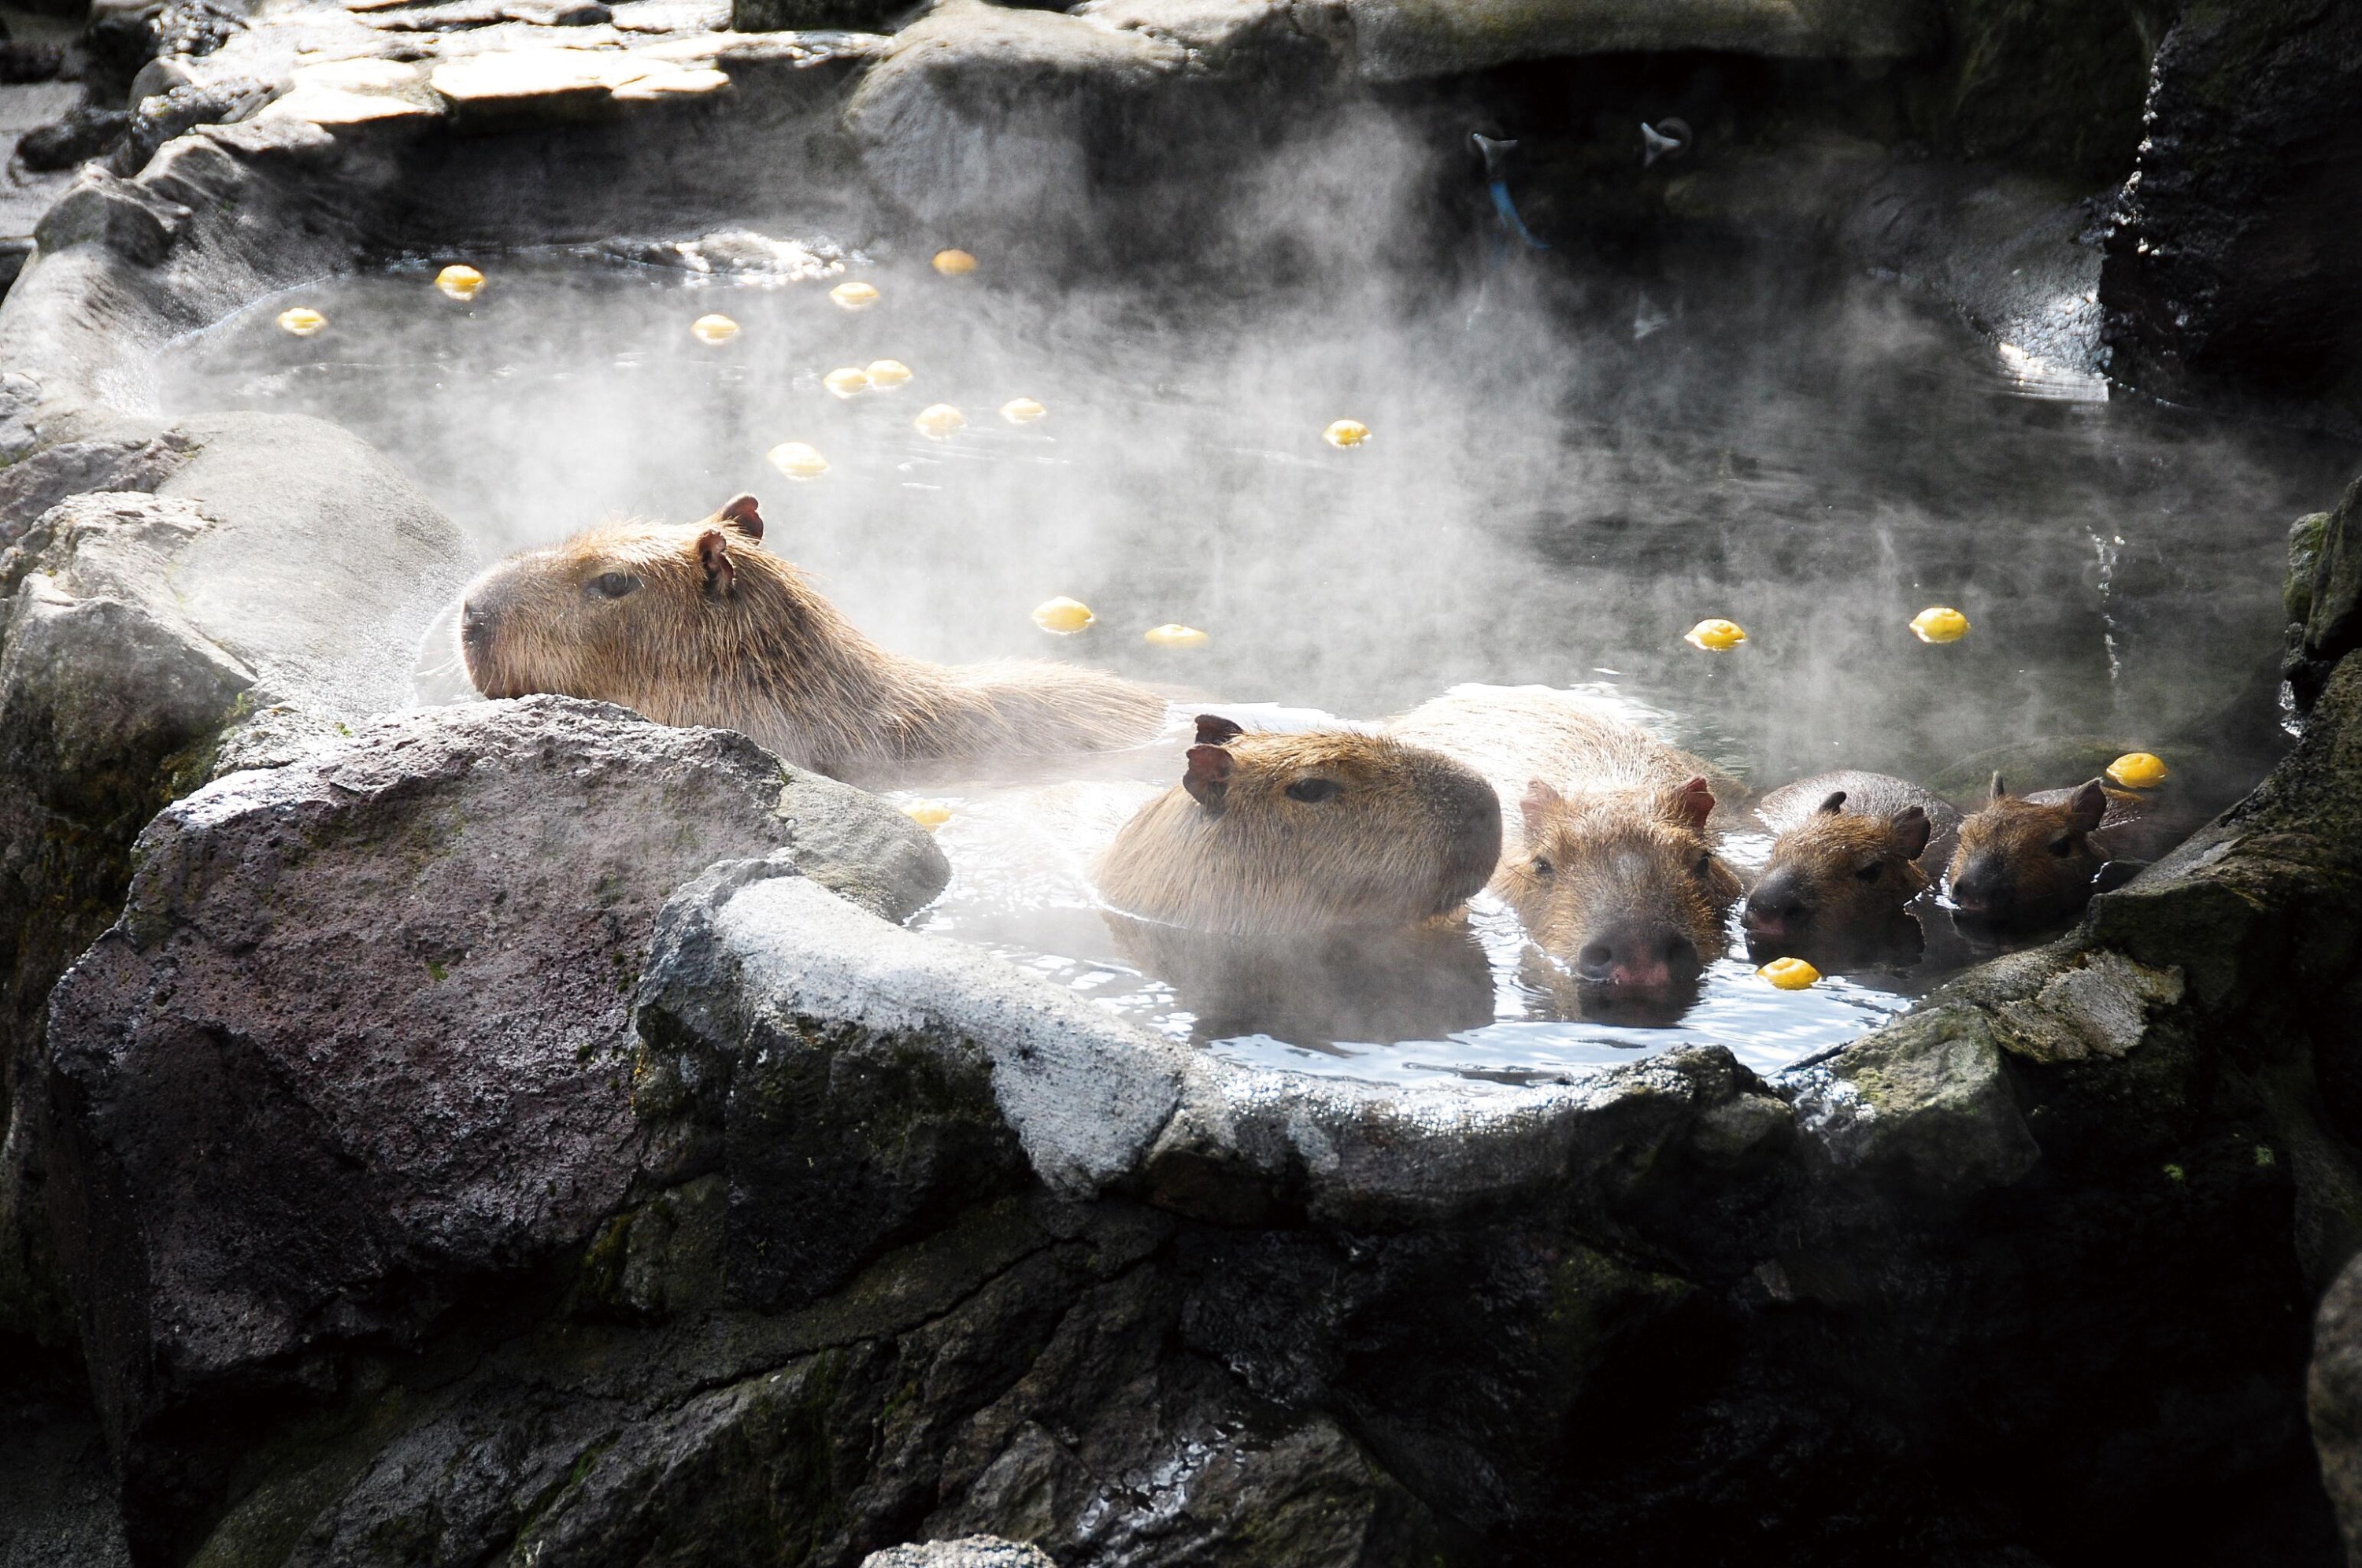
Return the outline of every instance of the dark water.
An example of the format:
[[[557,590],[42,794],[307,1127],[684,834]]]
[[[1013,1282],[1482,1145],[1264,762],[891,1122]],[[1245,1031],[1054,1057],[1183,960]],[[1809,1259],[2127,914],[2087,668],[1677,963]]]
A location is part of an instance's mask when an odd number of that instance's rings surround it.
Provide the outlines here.
[[[425,269],[337,279],[275,299],[182,346],[166,387],[174,412],[239,406],[319,413],[353,427],[400,460],[491,556],[616,513],[688,519],[743,489],[763,496],[772,546],[811,569],[864,629],[899,650],[947,660],[1029,654],[1084,660],[1217,698],[1374,719],[1464,681],[1594,686],[1619,695],[1761,789],[1839,765],[1926,778],[1987,748],[2068,734],[2121,737],[2235,780],[2269,765],[2269,725],[2221,719],[2278,657],[2282,536],[2295,515],[2329,505],[2352,451],[2104,396],[2100,384],[2026,361],[1876,282],[1772,276],[1697,260],[1641,283],[1503,271],[1472,292],[1409,288],[1374,266],[1367,282],[1147,293],[1059,292],[993,271],[948,281],[914,259],[795,281],[632,264],[589,254],[476,259],[492,281],[472,304],[438,295]],[[1077,883],[1078,830],[1138,798],[1112,785],[1044,831],[1025,797],[945,790],[955,886],[921,923],[977,940],[1176,1032],[1236,1025],[1233,1014],[1151,975],[1112,942]],[[1680,1030],[1621,1031],[1567,1021],[1518,975],[1514,922],[1480,907],[1496,1021],[1429,1043],[1365,1048],[1348,1069],[1366,1076],[1459,1066],[1552,1072],[1681,1038],[1716,1038],[1767,1068],[1849,1037],[1902,1004],[1926,976],[1870,975],[1783,996],[1727,958]],[[909,385],[840,401],[821,384],[829,370],[889,357],[911,367]],[[1060,593],[1091,604],[1098,622],[1077,638],[1046,637],[1027,613]],[[1947,647],[1919,644],[1906,623],[1932,603],[1963,610],[1975,631]],[[782,479],[763,454],[788,440],[817,447],[832,468],[806,483]],[[1696,651],[1681,634],[1707,615],[1740,622],[1749,642],[1727,656]],[[944,402],[969,420],[948,442],[918,434],[911,416]],[[1153,648],[1140,634],[1169,621],[1207,631],[1205,647]],[[850,314],[825,293],[844,276],[876,282],[881,303]],[[328,329],[300,341],[272,325],[291,304],[323,310]],[[719,348],[697,341],[689,323],[719,310],[743,329]],[[1349,416],[1374,432],[1364,447],[1333,450],[1320,432]],[[1016,426],[993,412],[1013,397],[1039,399],[1049,416]],[[1297,1063],[1302,1048],[1246,1039],[1223,1048]]]

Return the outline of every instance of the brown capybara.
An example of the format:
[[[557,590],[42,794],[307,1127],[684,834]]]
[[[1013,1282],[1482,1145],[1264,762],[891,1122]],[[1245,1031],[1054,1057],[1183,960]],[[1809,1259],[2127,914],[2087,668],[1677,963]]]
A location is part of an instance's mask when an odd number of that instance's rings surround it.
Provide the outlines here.
[[[2094,879],[2106,863],[2123,854],[2147,814],[2147,803],[2133,792],[2111,789],[2097,778],[2075,788],[2011,797],[2000,773],[1992,778],[1988,802],[1963,821],[1947,876],[1948,896],[1963,916],[1989,926],[2015,929],[2036,928],[2063,922],[2079,911],[2094,893]]]
[[[1201,931],[1243,935],[1396,927],[1451,913],[1484,885],[1498,856],[1502,826],[1495,794],[1474,772],[1446,756],[1384,736],[1347,730],[1247,734],[1228,719],[1201,714],[1182,782],[1139,810],[1098,858],[1091,875],[1103,900],[1122,915]]]
[[[1838,770],[1784,786],[1757,802],[1753,814],[1777,835],[1769,860],[1747,897],[1742,922],[1751,949],[1760,957],[1835,955],[1883,944],[1897,914],[1940,874],[1957,839],[1961,815],[1955,807],[1932,793],[1898,778],[1856,770]]]
[[[764,526],[756,498],[741,494],[699,525],[616,523],[587,529],[553,547],[519,552],[487,570],[467,589],[460,619],[462,652],[476,689],[493,699],[549,692],[618,702],[663,723],[734,728],[796,764],[855,782],[877,782],[1142,745],[1163,729],[1166,702],[1151,690],[1098,671],[1032,660],[947,668],[887,652],[855,629],[790,563],[761,547]]]
[[[1388,734],[1446,753],[1477,768],[1513,806],[1493,889],[1517,911],[1531,941],[1573,976],[1587,1010],[1670,1018],[1694,1002],[1705,964],[1727,949],[1726,920],[1742,884],[1716,853],[1710,823],[1717,808],[1716,789],[1734,802],[1740,793],[1735,783],[1622,717],[1601,700],[1545,688],[1462,687],[1394,721]]]

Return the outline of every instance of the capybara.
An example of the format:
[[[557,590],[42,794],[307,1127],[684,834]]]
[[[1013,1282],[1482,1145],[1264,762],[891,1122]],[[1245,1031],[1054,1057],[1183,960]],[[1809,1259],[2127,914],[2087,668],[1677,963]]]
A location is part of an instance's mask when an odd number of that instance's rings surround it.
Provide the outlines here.
[[[1750,947],[1759,957],[1834,955],[1890,946],[1896,916],[1939,875],[1957,839],[1960,812],[1935,794],[1893,776],[1840,769],[1785,786],[1757,801],[1753,813],[1777,835],[1768,862],[1748,895],[1742,922]]]
[[[858,783],[971,770],[1142,745],[1163,729],[1166,702],[1152,690],[1098,671],[1036,660],[947,667],[894,655],[863,636],[789,561],[761,547],[764,526],[756,497],[741,494],[701,524],[614,523],[587,529],[553,547],[519,552],[487,570],[467,589],[461,616],[461,649],[476,689],[494,699],[546,691],[621,703],[663,723],[738,729],[792,763]]]
[[[1587,1010],[1674,1014],[1694,1000],[1704,965],[1727,946],[1724,922],[1742,884],[1716,853],[1709,824],[1717,807],[1716,790],[1735,802],[1738,788],[1703,761],[1656,738],[1597,699],[1549,688],[1460,687],[1391,723],[1388,734],[1446,753],[1479,769],[1509,803],[1503,856],[1491,885],[1517,911],[1530,939],[1573,975]]]
[[[1389,737],[1346,730],[1247,734],[1229,719],[1201,714],[1182,782],[1140,809],[1098,858],[1092,876],[1099,893],[1115,911],[1140,919],[1203,931],[1244,935],[1400,926],[1451,913],[1484,885],[1499,855],[1502,822],[1495,794],[1473,771],[1446,756]]]
[[[1465,918],[1451,916],[1380,930],[1332,930],[1285,934],[1231,935],[1110,915],[1107,917],[1120,951],[1142,971],[1171,985],[1175,1003],[1192,1016],[1194,1036],[1209,1041],[1260,1033],[1300,1046],[1440,1039],[1494,1021],[1496,999],[1493,976],[1484,946]]]
[[[2094,893],[2094,878],[2105,864],[2131,848],[2148,812],[2148,803],[2133,792],[2111,789],[2097,778],[2071,789],[2039,791],[2021,797],[2010,795],[2001,774],[1991,780],[1988,802],[1965,819],[1948,871],[1948,891],[1959,911],[1971,920],[1996,927],[2021,929],[2056,924],[2077,913]]]

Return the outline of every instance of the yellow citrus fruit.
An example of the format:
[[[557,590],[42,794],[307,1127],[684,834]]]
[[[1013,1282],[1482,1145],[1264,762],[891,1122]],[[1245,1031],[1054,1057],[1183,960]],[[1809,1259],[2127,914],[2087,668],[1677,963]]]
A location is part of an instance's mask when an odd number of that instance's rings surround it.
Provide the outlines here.
[[[848,367],[831,370],[822,380],[822,383],[828,392],[840,399],[850,399],[870,389],[871,379],[865,370]]]
[[[698,318],[690,325],[690,331],[699,340],[710,346],[718,346],[727,343],[739,335],[740,326],[734,319],[721,314],[710,314]]]
[[[963,249],[947,248],[935,253],[931,265],[941,274],[947,277],[964,276],[974,272],[978,265],[977,258]]]
[[[1143,634],[1143,640],[1154,646],[1192,647],[1204,646],[1209,639],[1204,631],[1178,624],[1166,624],[1150,629]]]
[[[1358,421],[1350,419],[1340,419],[1330,424],[1322,433],[1323,439],[1332,446],[1341,449],[1355,447],[1366,442],[1371,436],[1369,426]]]
[[[275,320],[281,329],[298,337],[309,337],[322,331],[327,326],[327,319],[321,312],[309,307],[296,306],[281,313]]]
[[[1020,397],[1004,403],[999,410],[1000,416],[1009,423],[1021,425],[1039,421],[1048,411],[1044,405],[1031,397]]]
[[[829,297],[842,308],[855,311],[865,309],[876,304],[881,296],[875,286],[865,282],[842,282],[831,290]]]
[[[1707,651],[1729,651],[1747,641],[1747,633],[1734,622],[1721,618],[1709,618],[1699,623],[1685,635],[1684,640],[1693,646]]]
[[[1799,990],[1810,988],[1822,977],[1811,964],[1801,959],[1783,956],[1763,966],[1756,972],[1775,988],[1785,990]]]
[[[827,473],[830,464],[813,447],[802,442],[787,442],[776,447],[766,454],[767,461],[788,477],[798,480],[814,479]]]
[[[2169,775],[2167,765],[2157,756],[2144,752],[2136,752],[2120,756],[2107,767],[2107,778],[2124,788],[2138,790],[2151,788],[2164,781]]]
[[[1060,596],[1044,602],[1032,612],[1032,620],[1043,630],[1064,636],[1079,633],[1094,624],[1096,617],[1087,606],[1069,597]]]
[[[948,404],[934,404],[922,411],[913,421],[914,425],[922,434],[937,440],[947,439],[968,423],[964,414],[956,408]]]
[[[938,829],[951,819],[953,812],[949,806],[941,801],[930,800],[915,800],[906,803],[900,808],[906,816],[931,833]]]
[[[485,282],[484,275],[477,269],[462,264],[454,264],[441,269],[435,280],[435,286],[448,297],[464,303],[473,300]]]
[[[913,372],[901,361],[888,359],[873,361],[866,367],[866,373],[869,383],[876,388],[889,389],[903,385],[912,379]]]
[[[1910,623],[1911,629],[1921,641],[1930,644],[1948,644],[1963,638],[1970,629],[1970,624],[1961,613],[1949,607],[1929,607],[1919,613]]]

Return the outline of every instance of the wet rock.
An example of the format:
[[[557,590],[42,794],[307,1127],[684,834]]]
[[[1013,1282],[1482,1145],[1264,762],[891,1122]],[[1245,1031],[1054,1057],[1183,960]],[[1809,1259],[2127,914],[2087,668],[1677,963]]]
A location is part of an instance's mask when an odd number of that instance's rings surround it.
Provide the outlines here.
[[[1436,0],[1348,0],[1362,73],[1368,80],[1397,81],[1468,72],[1518,61],[1574,55],[1707,50],[1799,59],[1895,59],[1930,52],[1942,39],[1942,19],[1936,6],[1915,0],[1689,0],[1600,4],[1593,0],[1489,0],[1476,5],[1447,5]]]
[[[1802,1121],[1843,1166],[1860,1167],[1900,1178],[1934,1196],[1959,1197],[2018,1181],[2041,1156],[2018,1107],[1992,1024],[1982,1012],[1970,1008],[1936,1006],[1911,1014],[1836,1055],[1820,1077],[1807,1080],[1797,1108]]]
[[[2120,198],[2100,288],[2117,375],[2156,393],[2180,398],[2224,386],[2274,399],[2333,397],[2355,418],[2362,403],[2351,369],[2362,356],[2362,263],[2348,242],[2345,215],[2362,204],[2362,127],[2351,111],[2362,76],[2362,11],[2335,0],[2199,0],[2188,6],[2158,51],[2138,162]]]
[[[471,1287],[580,1243],[629,1190],[643,1140],[632,1105],[628,998],[663,898],[675,883],[716,857],[781,851],[827,870],[831,849],[881,845],[888,855],[858,876],[902,890],[900,914],[933,893],[943,874],[925,834],[874,797],[799,773],[730,733],[668,728],[600,704],[535,697],[382,720],[275,770],[232,774],[170,807],[144,832],[125,916],[75,966],[55,993],[44,1079],[55,1138],[49,1186],[62,1255],[85,1311],[83,1340],[138,1507],[172,1515],[193,1464],[184,1433],[236,1408],[302,1397],[340,1347],[409,1341]],[[934,869],[932,886],[907,886],[920,862]]]
[[[864,1558],[860,1568],[1056,1568],[1053,1561],[1037,1548],[988,1536],[968,1537],[890,1548]]]
[[[17,143],[17,157],[27,170],[37,172],[67,169],[105,153],[128,128],[130,116],[124,110],[84,105],[76,107],[60,119],[26,133]]]
[[[1948,0],[1948,62],[1941,93],[1948,141],[1970,160],[2001,161],[2076,181],[2084,191],[2120,180],[2130,167],[2142,137],[2142,115],[2152,54],[2178,8],[2167,0],[2119,0],[2115,3],[2060,4],[2051,0]]]
[[[0,1326],[54,1339],[70,1332],[57,1299],[39,1192],[45,1165],[39,1128],[21,1114],[17,1093],[43,1030],[45,999],[59,973],[120,912],[133,838],[166,801],[206,780],[215,736],[254,707],[290,702],[330,726],[403,702],[416,640],[440,600],[464,581],[469,563],[456,530],[392,465],[348,434],[315,419],[231,414],[190,420],[150,443],[99,442],[28,463],[18,497],[28,504],[103,469],[107,481],[154,486],[161,494],[111,491],[75,495],[41,515],[0,555],[0,592],[8,596],[0,635],[0,974],[7,1131],[0,1147]]]
[[[2312,1433],[2320,1456],[2322,1480],[2336,1510],[2349,1564],[2362,1564],[2362,1258],[2345,1265],[2322,1300],[2313,1326],[2313,1351],[2308,1376],[2307,1400]]]
[[[248,117],[275,95],[277,84],[251,78],[233,78],[174,86],[137,102],[122,143],[111,158],[113,171],[124,177],[138,173],[165,142],[202,126],[232,124]]]
[[[2362,480],[2345,493],[2335,512],[2319,519],[2305,519],[2291,532],[2288,607],[2301,623],[2285,671],[2300,711],[2311,708],[2340,659],[2362,646]]]
[[[1179,45],[1054,12],[1005,8],[974,0],[949,1],[897,35],[889,55],[866,73],[846,107],[845,123],[874,183],[899,204],[924,220],[949,220],[985,201],[1029,214],[1087,205],[1092,189],[1091,160],[1123,133],[1125,116],[1164,79],[1179,73],[1187,59]]]

